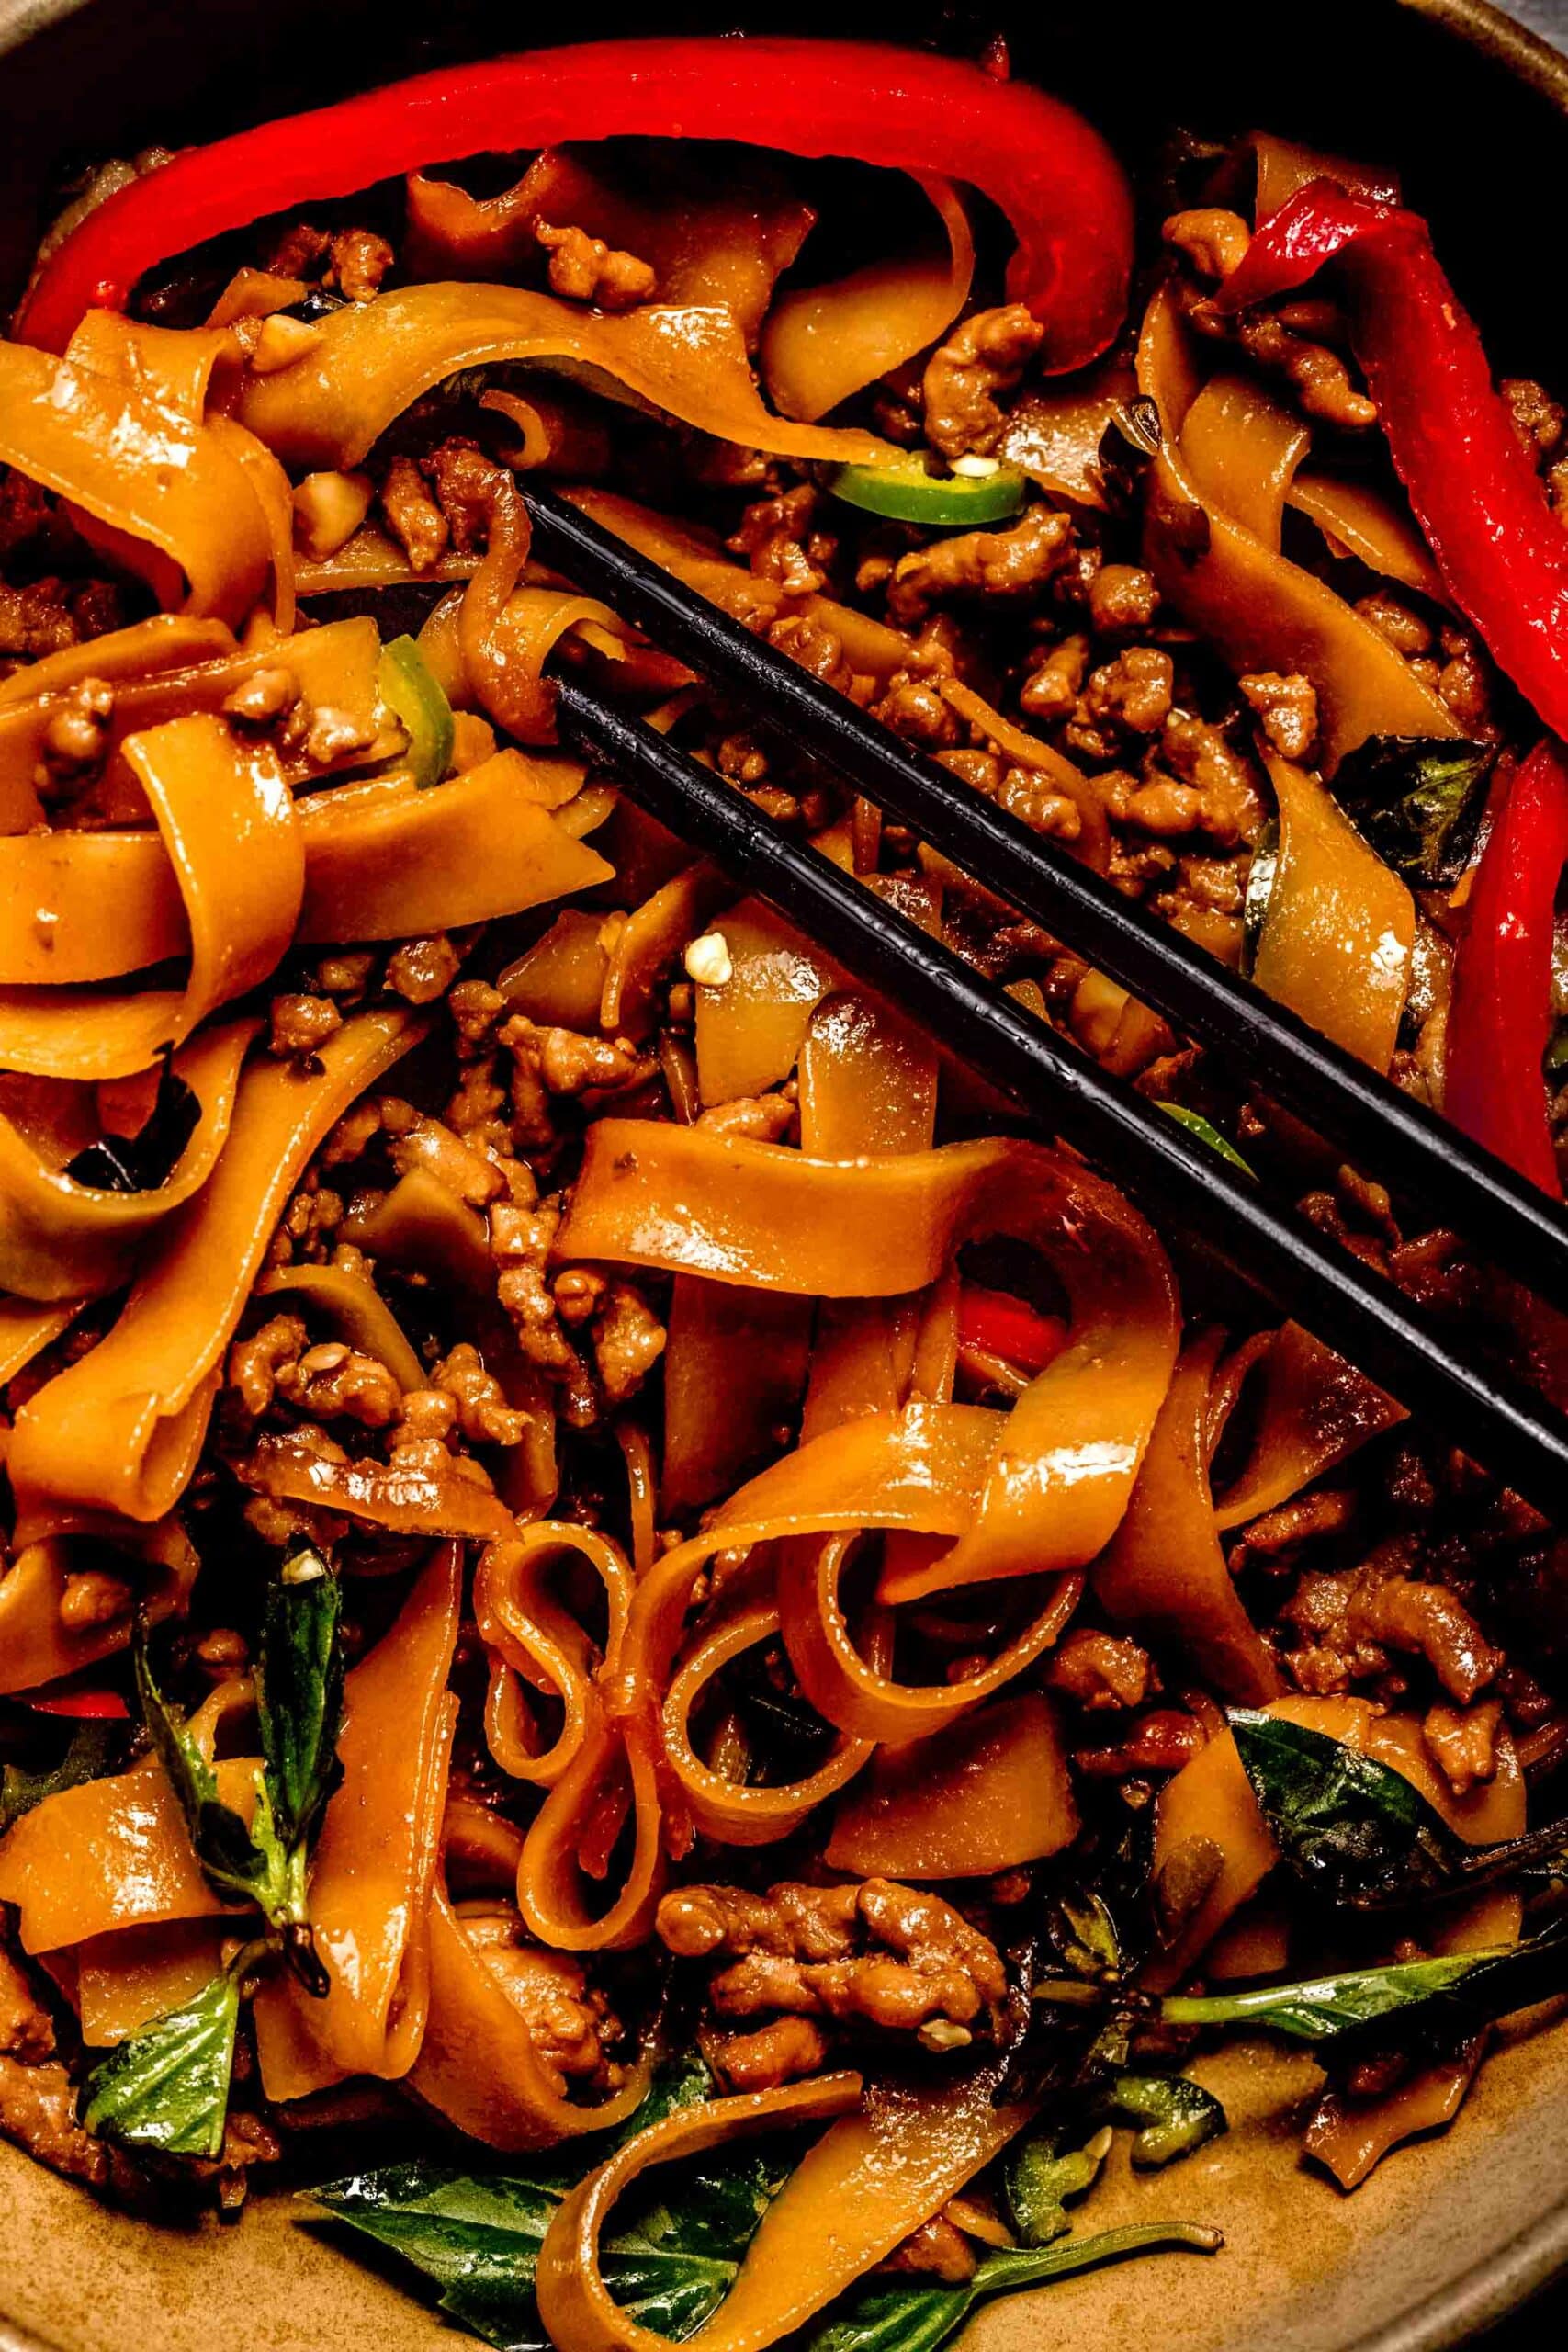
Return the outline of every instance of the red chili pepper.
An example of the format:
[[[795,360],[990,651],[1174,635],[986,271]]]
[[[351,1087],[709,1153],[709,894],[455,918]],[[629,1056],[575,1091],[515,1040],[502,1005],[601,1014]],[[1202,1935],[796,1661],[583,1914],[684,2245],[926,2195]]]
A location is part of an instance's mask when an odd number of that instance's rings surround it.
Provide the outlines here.
[[[1483,344],[1437,259],[1427,227],[1418,216],[1319,180],[1298,191],[1259,228],[1246,256],[1213,299],[1227,312],[1298,288],[1331,259],[1342,261],[1350,310],[1352,340],[1398,471],[1452,599],[1477,628],[1494,657],[1554,733],[1568,736],[1568,538],[1495,391]]]
[[[58,1717],[83,1720],[128,1720],[129,1706],[121,1693],[110,1689],[77,1688],[40,1690],[17,1694],[18,1702],[33,1712]]]
[[[1446,1039],[1445,1107],[1459,1127],[1556,1197],[1563,1196],[1549,1128],[1541,1061],[1549,1040],[1555,896],[1568,856],[1568,765],[1558,744],[1546,741],[1518,768],[1476,872],[1468,905],[1469,926],[1456,956]]]
[[[1125,176],[1100,136],[1069,107],[1023,83],[996,82],[975,64],[889,46],[792,39],[659,38],[589,43],[430,74],[186,152],[104,202],[56,251],[24,300],[14,329],[17,339],[61,351],[87,308],[120,308],[148,268],[268,214],[354,194],[383,178],[479,154],[626,135],[733,141],[807,157],[837,157],[968,182],[997,201],[1018,234],[1007,288],[1047,325],[1046,366],[1074,368],[1103,350],[1122,317],[1132,255],[1134,212]]]
[[[1033,1374],[1044,1369],[1066,1343],[1067,1327],[1060,1317],[1041,1314],[1012,1295],[965,1283],[961,1290],[957,1312],[958,1344],[978,1349]]]

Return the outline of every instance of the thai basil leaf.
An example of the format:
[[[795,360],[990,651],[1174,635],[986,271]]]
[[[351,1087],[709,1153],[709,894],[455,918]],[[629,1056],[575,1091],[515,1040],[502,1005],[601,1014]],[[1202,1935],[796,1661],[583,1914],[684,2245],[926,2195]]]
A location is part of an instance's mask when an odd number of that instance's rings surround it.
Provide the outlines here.
[[[336,1750],[343,1717],[344,1665],[340,1641],[341,1591],[337,1579],[314,1547],[302,1544],[292,1550],[267,1589],[262,1634],[257,1704],[272,1816],[279,1841],[287,1848],[303,1849],[318,1830],[328,1799],[343,1775]]]
[[[824,2323],[798,2338],[799,2352],[935,2352],[963,2325],[978,2303],[998,2294],[1027,2290],[1107,2261],[1168,2247],[1213,2252],[1222,2243],[1220,2233],[1196,2224],[1177,2222],[1122,2228],[1043,2248],[1000,2251],[986,2255],[968,2281],[954,2285],[935,2284],[914,2274],[907,2279],[876,2276],[860,2284],[832,2307]]]
[[[1177,2025],[1241,2025],[1269,2029],[1295,2039],[1325,2041],[1395,2018],[1417,2031],[1476,2027],[1568,1990],[1568,1922],[1517,1947],[1489,1949],[1338,1973],[1286,1986],[1260,1987],[1230,1996],[1168,1996],[1159,2006],[1163,2020]]]
[[[123,1736],[122,1727],[110,1721],[87,1720],[75,1724],[62,1757],[54,1764],[36,1771],[12,1762],[0,1769],[0,1837],[34,1806],[59,1792],[100,1777],[118,1767]]]
[[[1319,1732],[1256,1711],[1231,1709],[1226,1713],[1253,1792],[1288,1865],[1332,1904],[1363,1905],[1409,1898],[1450,1887],[1463,1873],[1465,1849],[1434,1809],[1404,1775]]]
[[[221,2154],[240,1997],[234,1976],[225,1972],[188,2002],[120,2043],[93,2069],[85,2083],[82,2121],[88,2132],[128,2146],[155,2149],[168,2154],[212,2158]]]
[[[62,1172],[80,1185],[123,1194],[156,1190],[167,1182],[201,1120],[201,1104],[191,1086],[173,1070],[172,1057],[166,1054],[152,1111],[142,1127],[132,1137],[105,1136],[72,1158]]]
[[[1280,829],[1277,820],[1269,820],[1254,846],[1244,899],[1242,962],[1244,970],[1249,975],[1254,966],[1278,872],[1280,847]]]
[[[1223,2104],[1187,2075],[1122,2074],[1115,2077],[1111,2098],[1118,2117],[1137,2126],[1132,2148],[1132,2161],[1136,2169],[1156,2169],[1189,2154],[1229,2128]]]
[[[149,1655],[145,1624],[139,1621],[133,1642],[133,1662],[143,1722],[182,1806],[202,1871],[219,1892],[254,1901],[262,1900],[273,1873],[271,1857],[253,1838],[241,1816],[220,1799],[216,1775],[189,1731],[184,1717],[165,1700],[155,1681]]]
[[[505,2352],[549,2352],[533,2300],[537,2252],[563,2196],[605,2155],[604,2142],[525,2167],[473,2173],[421,2160],[364,2173],[307,2192],[327,2213],[400,2255],[436,2288],[438,2307]],[[750,2150],[740,2158],[679,2169],[675,2189],[662,2175],[663,2199],[629,2206],[622,2229],[604,2246],[604,2274],[613,2290],[643,2323],[677,2338],[698,2325],[721,2301],[778,2177],[765,2156]],[[706,2066],[694,2057],[661,2070],[643,2104],[607,2144],[616,2144],[682,2108],[703,2102],[714,2086]]]
[[[1373,850],[1397,873],[1415,886],[1448,888],[1457,882],[1473,853],[1496,746],[1473,741],[1378,735],[1371,737],[1343,760],[1334,777],[1334,795]]]
[[[1159,1101],[1156,1105],[1224,1160],[1256,1182],[1256,1172],[1235,1148],[1209,1120],[1194,1110],[1172,1101]]]

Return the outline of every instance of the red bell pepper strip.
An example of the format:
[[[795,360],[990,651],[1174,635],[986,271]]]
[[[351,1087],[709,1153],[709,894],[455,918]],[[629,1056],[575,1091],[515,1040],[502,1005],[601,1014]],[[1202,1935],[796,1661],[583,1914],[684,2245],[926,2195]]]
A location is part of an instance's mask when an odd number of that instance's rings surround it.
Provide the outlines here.
[[[34,1713],[75,1720],[129,1720],[129,1703],[119,1692],[107,1688],[76,1688],[47,1689],[17,1694],[18,1702]]]
[[[17,339],[59,352],[89,307],[120,308],[147,269],[270,213],[352,195],[384,178],[475,155],[626,135],[733,141],[810,158],[834,157],[967,182],[993,198],[1010,220],[1019,241],[1008,275],[1009,298],[1026,302],[1047,327],[1044,363],[1055,370],[1078,367],[1103,350],[1122,318],[1133,251],[1133,200],[1123,174],[1101,137],[1068,107],[1024,83],[997,82],[975,64],[889,46],[811,40],[673,37],[587,43],[429,74],[188,151],[106,200],[58,247],[24,299],[14,330]]]
[[[1448,1114],[1463,1131],[1559,1199],[1562,1193],[1548,1123],[1541,1062],[1549,1040],[1555,897],[1568,856],[1568,769],[1560,745],[1543,741],[1517,771],[1477,868],[1468,905],[1469,926],[1457,954],[1447,1032],[1445,1103]]]
[[[1067,1339],[1067,1327],[1060,1317],[1041,1314],[1012,1295],[966,1283],[960,1292],[957,1312],[957,1336],[960,1347],[972,1347],[997,1357],[1029,1374],[1039,1374],[1062,1350]]]
[[[1450,596],[1479,631],[1494,658],[1555,734],[1568,737],[1568,537],[1495,390],[1481,339],[1437,260],[1427,226],[1417,215],[1319,180],[1301,189],[1260,226],[1245,257],[1213,299],[1226,313],[1298,288],[1329,260],[1340,260],[1349,300],[1352,339],[1394,462]]]

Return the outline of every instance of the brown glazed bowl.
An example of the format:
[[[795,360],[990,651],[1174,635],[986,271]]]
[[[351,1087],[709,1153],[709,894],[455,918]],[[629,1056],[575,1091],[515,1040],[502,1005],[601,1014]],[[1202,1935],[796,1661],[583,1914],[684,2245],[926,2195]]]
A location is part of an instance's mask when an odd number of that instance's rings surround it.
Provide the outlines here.
[[[1479,0],[1314,0],[1292,9],[1230,0],[912,0],[899,16],[853,1],[672,0],[655,13],[660,30],[791,29],[922,40],[971,51],[999,27],[1020,73],[1071,97],[1105,126],[1134,162],[1172,125],[1226,131],[1258,125],[1396,164],[1487,337],[1495,366],[1568,387],[1568,307],[1542,284],[1568,171],[1568,63]],[[1292,2127],[1314,2074],[1309,2061],[1242,2049],[1201,2069],[1230,2109],[1232,2132],[1167,2175],[1134,2180],[1122,2164],[1095,2198],[1092,2224],[1179,2217],[1221,2224],[1229,2243],[1220,2256],[1167,2256],[1089,2276],[988,2309],[967,2339],[984,2352],[1026,2352],[1047,2341],[1193,2352],[1438,2352],[1481,2331],[1568,2265],[1568,2032],[1512,2033],[1491,2060],[1454,2131],[1392,2158],[1349,2199],[1301,2165]],[[90,158],[203,138],[434,62],[516,48],[522,17],[495,0],[449,0],[429,10],[366,0],[0,0],[0,301],[9,306],[64,170]],[[116,2215],[0,2143],[0,2352],[201,2352],[234,2341],[254,2352],[435,2352],[453,2334],[378,2271],[347,2260],[287,2193],[259,2196],[238,2227],[165,2228]],[[649,12],[609,4],[571,26],[588,37],[649,29]],[[1534,2312],[1520,2318],[1519,2342],[1542,2341],[1551,2320]],[[566,38],[562,19],[534,17],[543,40]]]

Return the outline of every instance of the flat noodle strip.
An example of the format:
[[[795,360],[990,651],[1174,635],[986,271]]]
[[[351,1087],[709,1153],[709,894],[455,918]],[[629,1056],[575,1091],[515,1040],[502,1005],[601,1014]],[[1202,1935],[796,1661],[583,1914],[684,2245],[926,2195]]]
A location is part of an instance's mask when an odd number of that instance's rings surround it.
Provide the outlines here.
[[[288,1977],[263,1985],[252,2008],[264,2086],[269,2098],[292,2099],[355,2075],[396,2079],[412,2066],[423,2035],[429,1998],[428,1917],[436,1874],[457,1701],[446,1689],[457,1634],[462,1588],[461,1546],[444,1543],[421,1572],[391,1628],[344,1680],[344,1722],[337,1744],[344,1777],[328,1807],[311,1862],[310,1915],[316,1946],[333,1982],[324,2000],[312,1999]]]
[[[232,631],[221,621],[186,615],[160,615],[96,639],[65,648],[20,667],[0,682],[0,708],[48,694],[62,694],[90,676],[113,684],[141,678],[163,670],[204,662],[237,650]]]
[[[135,1927],[92,1939],[73,1950],[76,2004],[84,2044],[94,2049],[112,2046],[194,1997],[220,1971],[222,1930],[217,1922],[178,1921],[161,1926]]]
[[[1318,695],[1325,773],[1372,733],[1450,738],[1460,730],[1446,703],[1416,676],[1398,651],[1333,591],[1243,526],[1191,477],[1184,456],[1183,428],[1200,398],[1180,321],[1168,291],[1160,291],[1148,307],[1138,351],[1139,390],[1157,403],[1165,443],[1148,469],[1145,554],[1165,597],[1217,648],[1234,672],[1304,673]],[[1244,496],[1233,474],[1226,490],[1232,507]]]
[[[121,1774],[95,1779],[46,1798],[20,1818],[0,1844],[0,1900],[18,1906],[21,1948],[29,1952],[58,1951],[125,1927],[231,1916],[210,1889],[197,1863],[181,1805],[155,1754]],[[220,1799],[249,1823],[255,1804],[259,1758],[254,1756],[219,1759],[214,1766]],[[191,1720],[191,1729],[208,1760],[226,1713],[247,1709],[254,1694],[248,1682],[221,1685]]]
[[[1416,905],[1407,885],[1371,850],[1324,786],[1307,771],[1266,752],[1265,763],[1275,791],[1280,824],[1279,857],[1253,961],[1256,984],[1378,1071],[1387,1071],[1396,1045],[1409,986],[1416,926]]]
[[[705,1835],[728,1845],[750,1846],[774,1842],[799,1828],[815,1808],[842,1790],[871,1758],[874,1742],[840,1734],[828,1760],[807,1778],[793,1782],[753,1787],[730,1780],[704,1761],[692,1743],[691,1718],[711,1682],[748,1651],[777,1638],[782,1625],[779,1608],[764,1602],[739,1610],[699,1634],[674,1674],[661,1715],[665,1757],[682,1790],[695,1826]],[[891,1661],[885,1653],[880,1662],[885,1668]]]
[[[795,258],[816,216],[793,193],[784,174],[761,154],[728,160],[721,186],[667,142],[659,152],[659,177],[633,168],[624,187],[588,167],[580,152],[546,147],[517,183],[492,198],[477,198],[437,175],[412,175],[407,184],[409,275],[424,279],[505,282],[540,267],[542,257],[536,232],[540,222],[571,222],[610,246],[632,253],[652,266],[662,303],[728,308],[751,348],[777,277]]]
[[[433,1892],[429,1921],[430,1996],[425,2032],[406,2086],[467,2135],[507,2154],[530,2152],[625,2122],[647,2096],[652,2068],[647,2060],[632,2067],[618,2089],[596,2104],[576,2105],[558,2090],[539,2059],[526,2018],[508,1996],[468,1939],[439,1882]]]
[[[273,560],[269,527],[245,470],[218,435],[105,376],[16,343],[0,344],[0,459],[134,541],[162,551],[189,582],[188,610],[237,623],[244,619],[263,592]]]
[[[368,758],[378,735],[379,636],[374,621],[362,617],[325,624],[290,639],[285,649],[276,638],[188,662],[167,663],[128,677],[117,687],[104,732],[105,760],[102,774],[74,814],[94,825],[145,826],[152,815],[140,774],[124,757],[124,741],[170,720],[201,712],[219,714],[231,695],[263,671],[284,668],[307,704],[341,714],[355,749],[324,760],[310,757],[307,741],[280,758],[281,773],[291,785],[317,781],[345,758]],[[62,681],[14,704],[0,706],[0,831],[24,833],[49,821],[35,785],[48,731],[70,682]],[[17,854],[1,841],[0,851],[8,858]]]
[[[423,393],[459,370],[513,361],[565,361],[609,378],[659,411],[716,437],[783,456],[837,462],[891,463],[889,446],[865,431],[790,424],[770,414],[757,395],[741,335],[729,311],[720,308],[649,306],[615,317],[576,309],[547,295],[520,288],[434,283],[403,288],[336,311],[320,323],[318,342],[292,366],[244,382],[236,412],[240,421],[291,468],[355,467],[388,426]]]
[[[433,791],[419,791],[406,772],[311,795],[293,804],[303,854],[303,893],[293,937],[303,944],[424,935],[513,913],[607,881],[614,868],[536,798],[527,756],[508,749]],[[111,831],[29,834],[0,840],[0,980],[62,985],[123,975],[190,950],[189,925],[174,864],[158,834]]]
[[[1294,1324],[1286,1324],[1274,1335],[1258,1378],[1263,1385],[1257,1427],[1247,1460],[1218,1503],[1214,1521],[1223,1533],[1274,1509],[1404,1417],[1404,1410],[1353,1366]]]
[[[946,180],[921,177],[919,185],[938,214],[942,235],[922,252],[874,262],[830,284],[790,288],[773,300],[760,345],[762,377],[774,405],[785,417],[815,423],[852,395],[934,345],[962,310],[969,293],[975,265],[974,241],[963,202]]]
[[[232,336],[219,329],[173,329],[132,320],[115,310],[95,309],[85,312],[72,335],[64,355],[68,362],[125,385],[158,407],[175,412],[195,424],[203,419],[215,367],[221,358],[238,354]]]
[[[893,1599],[1049,1566],[1079,1566],[1103,1546],[1119,1520],[1174,1361],[1177,1308],[1168,1266],[1151,1229],[1112,1189],[1056,1155],[1025,1144],[980,1142],[857,1164],[812,1161],[795,1152],[692,1130],[606,1120],[594,1126],[558,1247],[563,1256],[617,1261],[824,1297],[895,1295],[931,1283],[964,1240],[1003,1231],[1044,1251],[1070,1294],[1074,1326],[1067,1345],[1020,1399],[987,1478],[975,1525],[937,1567],[902,1581]]]
[[[114,1288],[130,1274],[136,1251],[152,1230],[208,1182],[227,1138],[234,1107],[241,1060],[257,1028],[250,1020],[205,1033],[175,1059],[175,1072],[193,1089],[200,1107],[199,1123],[164,1184],[134,1193],[118,1193],[81,1184],[40,1157],[11,1122],[0,1117],[0,1283],[26,1297],[50,1301],[76,1300]]]
[[[0,1581],[0,1691],[28,1690],[75,1673],[127,1648],[131,1632],[131,1609],[88,1626],[70,1626],[62,1616],[68,1576],[83,1567],[103,1564],[102,1544],[95,1542],[83,1556],[72,1537],[62,1535],[23,1547]],[[115,1549],[140,1553],[145,1573],[135,1577],[136,1561],[126,1555],[122,1564],[134,1580],[134,1603],[151,1623],[185,1611],[201,1563],[176,1514],[145,1531],[125,1531]]]
[[[243,1074],[227,1147],[210,1181],[160,1233],[114,1329],[90,1354],[57,1375],[21,1410],[11,1437],[9,1470],[18,1512],[18,1540],[54,1531],[84,1510],[154,1521],[172,1508],[195,1469],[220,1378],[220,1363],[287,1200],[320,1142],[347,1105],[416,1041],[423,1028],[400,1007],[358,1014],[322,1045],[318,1075],[302,1076],[282,1064],[253,1066]]]
[[[486,1549],[476,1576],[473,1606],[478,1629],[491,1658],[491,1682],[487,1712],[487,1739],[495,1760],[513,1777],[544,1788],[555,1786],[573,1761],[586,1735],[593,1671],[602,1654],[611,1672],[622,1648],[633,1589],[632,1573],[619,1547],[601,1533],[569,1522],[543,1521]],[[549,1570],[575,1555],[587,1562],[603,1587],[607,1615],[603,1652],[549,1587]],[[562,1724],[555,1740],[542,1752],[524,1741],[513,1690],[519,1680],[554,1695],[562,1705]]]
[[[72,1298],[41,1306],[28,1298],[0,1297],[0,1386],[6,1384],[32,1360],[69,1328],[85,1301]]]
[[[305,854],[304,895],[298,936],[306,943],[398,938],[459,927],[525,910],[606,882],[615,870],[597,852],[571,836],[547,809],[524,796],[530,763],[520,752],[504,751],[434,789],[417,792],[408,777],[390,778],[313,797],[299,806]]]
[[[1113,1620],[1182,1645],[1201,1670],[1206,1684],[1232,1700],[1253,1706],[1279,1694],[1280,1670],[1236,1595],[1219,1543],[1207,1471],[1213,1439],[1206,1408],[1224,1335],[1214,1330],[1185,1352],[1165,1400],[1126,1516],[1092,1573],[1094,1595]]]
[[[0,839],[0,987],[83,985],[122,976],[190,953],[190,933],[176,875],[162,839],[155,832],[22,831]]]
[[[282,957],[296,927],[304,885],[304,844],[276,757],[265,746],[241,747],[219,718],[198,713],[128,740],[124,751],[152,807],[184,899],[191,943],[191,967],[183,991],[148,990],[122,998],[97,998],[65,989],[0,991],[0,1067],[54,1077],[101,1080],[145,1069],[166,1044],[180,1044],[209,1012],[262,981]]]
[[[996,2060],[940,2088],[873,2085],[863,2095],[859,2076],[836,2074],[773,2091],[725,2098],[679,2112],[638,2135],[567,2196],[547,2231],[537,2265],[540,2315],[558,2352],[668,2352],[669,2340],[642,2326],[610,2297],[600,2269],[601,2233],[619,2196],[652,2165],[700,2154],[756,2132],[837,2115],[769,2205],[725,2302],[687,2341],[704,2352],[761,2352],[824,2308],[935,2213],[1002,2149],[1030,2118],[1030,2105],[995,2103],[1003,2062]]]

